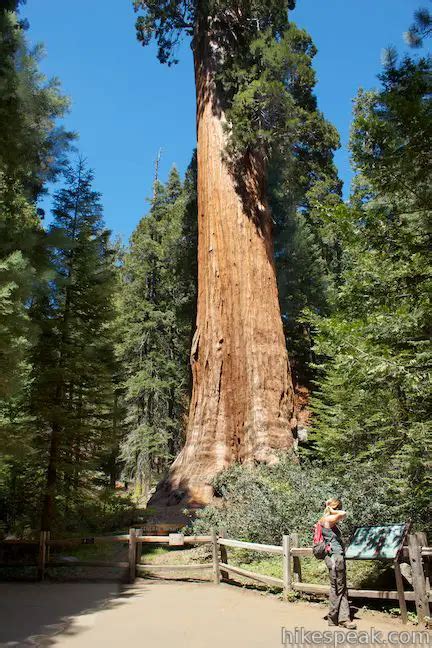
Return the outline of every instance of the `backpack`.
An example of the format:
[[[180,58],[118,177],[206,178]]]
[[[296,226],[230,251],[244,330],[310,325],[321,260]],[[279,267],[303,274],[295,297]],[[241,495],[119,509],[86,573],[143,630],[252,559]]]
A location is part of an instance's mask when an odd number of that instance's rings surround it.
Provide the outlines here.
[[[326,556],[330,553],[330,546],[325,543],[322,531],[322,526],[319,522],[314,526],[313,549],[313,554],[316,559],[320,560],[324,560]]]

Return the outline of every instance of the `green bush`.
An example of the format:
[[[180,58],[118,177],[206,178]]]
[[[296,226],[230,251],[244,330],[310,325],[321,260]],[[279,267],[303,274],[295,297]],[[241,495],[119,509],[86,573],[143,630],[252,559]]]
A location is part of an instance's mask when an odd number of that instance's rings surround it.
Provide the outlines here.
[[[386,480],[377,475],[372,466],[351,466],[345,474],[337,477],[322,465],[307,461],[300,464],[293,463],[290,457],[282,456],[279,463],[273,467],[266,466],[250,467],[235,465],[219,475],[213,483],[219,501],[199,512],[192,526],[195,533],[207,532],[210,527],[224,528],[230,537],[256,542],[280,544],[283,534],[298,532],[302,544],[311,545],[313,535],[313,526],[322,514],[326,499],[333,496],[341,497],[348,516],[343,525],[344,535],[348,536],[355,525],[403,521],[397,503],[391,500]]]
[[[128,496],[121,495],[109,488],[93,492],[89,492],[86,497],[72,499],[67,502],[58,502],[59,513],[57,532],[103,533],[121,531],[125,531],[136,524],[138,516],[142,514]]]

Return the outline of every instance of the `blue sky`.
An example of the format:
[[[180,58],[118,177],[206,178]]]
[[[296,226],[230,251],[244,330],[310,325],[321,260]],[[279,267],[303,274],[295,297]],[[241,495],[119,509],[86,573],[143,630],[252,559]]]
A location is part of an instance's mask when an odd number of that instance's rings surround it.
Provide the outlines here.
[[[195,143],[195,110],[192,60],[189,45],[181,46],[179,65],[171,69],[158,63],[154,47],[144,48],[136,41],[134,27],[135,16],[131,0],[28,0],[21,13],[31,22],[28,37],[31,43],[44,42],[47,55],[40,66],[44,72],[61,80],[63,90],[72,100],[71,110],[65,121],[66,127],[79,133],[78,148],[95,172],[95,188],[102,193],[107,226],[126,240],[143,214],[147,212],[157,152],[162,149],[160,175],[163,180],[174,163],[183,174],[189,162]],[[320,108],[341,133],[342,149],[336,153],[336,161],[347,192],[351,176],[347,143],[352,112],[352,101],[359,87],[370,88],[378,85],[376,76],[380,69],[382,50],[389,45],[395,45],[401,53],[406,50],[402,37],[412,20],[414,10],[422,3],[417,0],[299,0],[291,18],[309,32],[318,48],[315,64],[318,82],[316,91]],[[49,209],[49,196],[43,206]]]

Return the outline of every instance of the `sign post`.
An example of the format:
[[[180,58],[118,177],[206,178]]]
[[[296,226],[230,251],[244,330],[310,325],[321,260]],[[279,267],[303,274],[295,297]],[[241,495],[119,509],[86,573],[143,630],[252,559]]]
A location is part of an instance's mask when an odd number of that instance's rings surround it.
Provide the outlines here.
[[[346,559],[357,560],[384,560],[393,562],[402,623],[406,624],[408,620],[408,616],[401,570],[400,567],[400,558],[405,540],[411,524],[409,522],[397,524],[387,525],[359,526],[355,527],[345,554]]]
[[[409,558],[411,566],[413,579],[413,584],[415,595],[416,610],[419,624],[422,625],[426,623],[426,617],[429,613],[429,604],[428,595],[426,591],[426,581],[423,569],[421,545],[416,534],[410,534],[408,538]]]

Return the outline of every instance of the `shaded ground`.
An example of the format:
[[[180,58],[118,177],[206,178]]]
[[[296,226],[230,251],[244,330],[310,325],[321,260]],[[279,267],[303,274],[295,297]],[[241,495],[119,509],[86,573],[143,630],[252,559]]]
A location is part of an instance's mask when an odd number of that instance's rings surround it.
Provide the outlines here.
[[[121,592],[119,584],[115,583],[0,583],[0,645],[31,645],[30,637],[42,634],[51,634],[65,629],[88,610],[100,609],[103,605],[113,605]]]
[[[0,646],[60,646],[66,648],[106,648],[127,645],[161,648],[265,648],[281,646],[281,628],[293,629],[302,626],[308,630],[328,630],[325,618],[325,607],[304,603],[285,603],[274,597],[224,584],[138,580],[134,586],[120,589],[118,585],[107,583],[55,583],[29,584],[9,583],[0,585]],[[397,621],[385,620],[382,615],[361,612],[359,623],[359,630],[368,630],[372,627],[383,632],[403,628]]]

